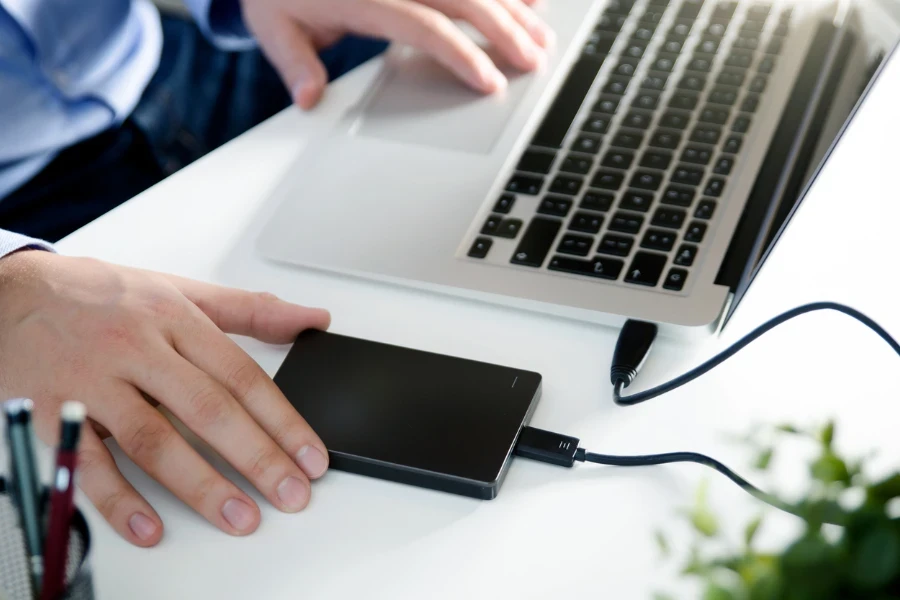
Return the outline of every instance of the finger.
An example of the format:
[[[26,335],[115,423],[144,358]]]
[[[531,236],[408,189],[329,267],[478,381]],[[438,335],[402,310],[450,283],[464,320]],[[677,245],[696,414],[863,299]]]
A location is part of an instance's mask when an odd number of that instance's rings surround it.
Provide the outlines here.
[[[328,465],[328,455],[324,443],[285,397],[269,376],[232,340],[221,332],[215,324],[198,311],[196,324],[190,327],[176,327],[172,333],[172,339],[177,352],[201,371],[208,374],[225,388],[270,438],[287,453],[309,478],[315,479],[324,475]]]
[[[312,41],[297,23],[285,18],[271,18],[257,24],[256,36],[264,53],[275,68],[291,95],[293,102],[305,110],[311,109],[320,101],[328,80],[327,72],[316,52]]]
[[[541,46],[545,48],[552,46],[555,41],[555,34],[549,26],[545,24],[531,7],[535,2],[535,0],[496,0],[496,2],[504,7],[521,26],[525,28],[534,40]]]
[[[251,498],[207,463],[174,428],[160,412],[150,407],[131,385],[121,382],[115,386],[116,400],[107,404],[104,414],[94,416],[113,436],[128,457],[148,474],[215,526],[232,535],[246,535],[256,530],[260,520],[259,509]],[[160,379],[170,379],[166,371],[155,371],[167,375]]]
[[[520,23],[514,19],[510,12],[494,0],[419,0],[420,2],[437,10],[452,18],[465,20],[470,23],[486,37],[516,68],[529,71],[537,68],[544,59],[543,52]]]
[[[210,376],[186,360],[170,347],[163,346],[153,350],[153,357],[145,370],[134,373],[132,383],[155,397],[194,433],[206,442],[263,494],[273,506],[284,512],[298,512],[307,506],[310,496],[309,479],[298,465],[251,417],[227,390]],[[193,337],[196,329],[185,325],[188,335]],[[205,352],[211,353],[213,361],[217,357],[210,348],[204,348]],[[166,373],[166,377],[155,377],[154,373]]]
[[[197,306],[223,331],[234,334],[251,336],[262,341],[273,343],[292,343],[299,333],[310,328],[327,329],[330,323],[330,314],[325,310],[307,308],[286,302],[269,293],[254,293],[171,276],[167,276],[186,297]]]
[[[95,432],[91,426],[84,426],[82,433],[78,455],[78,485],[109,524],[124,538],[135,545],[146,547],[157,545],[163,534],[163,525],[159,516],[149,504],[122,475],[109,451]]]
[[[426,52],[472,87],[486,93],[492,93],[504,88],[507,83],[506,79],[494,65],[488,56],[445,15],[429,7],[405,0],[369,0],[354,3],[348,15],[347,27],[357,33],[378,38],[394,40]]]

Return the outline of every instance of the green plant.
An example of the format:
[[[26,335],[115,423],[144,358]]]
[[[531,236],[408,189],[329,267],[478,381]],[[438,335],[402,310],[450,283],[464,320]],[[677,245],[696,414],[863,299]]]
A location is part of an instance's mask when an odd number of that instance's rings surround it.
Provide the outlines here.
[[[765,520],[762,515],[746,525],[742,548],[722,552],[724,541],[716,515],[709,508],[705,484],[698,492],[695,504],[686,514],[696,535],[682,574],[699,579],[704,591],[704,600],[795,600],[900,599],[900,482],[900,473],[872,481],[864,472],[865,459],[851,460],[840,455],[834,448],[835,427],[833,421],[816,431],[809,431],[786,425],[769,432],[776,442],[781,436],[802,436],[816,444],[816,455],[809,465],[810,485],[804,497],[786,504],[803,519],[803,531],[780,551],[760,551],[754,542]],[[758,456],[755,467],[762,471],[767,469],[775,450],[775,445],[761,445],[757,433],[746,440],[756,445]],[[659,532],[658,539],[662,550],[669,550],[665,536]],[[657,600],[669,599],[667,595],[658,593]],[[826,523],[838,523],[837,528]]]

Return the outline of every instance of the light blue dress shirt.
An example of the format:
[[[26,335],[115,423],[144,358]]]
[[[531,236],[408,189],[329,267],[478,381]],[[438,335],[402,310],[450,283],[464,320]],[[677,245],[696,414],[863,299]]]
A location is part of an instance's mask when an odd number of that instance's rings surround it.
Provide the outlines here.
[[[29,180],[53,159],[59,150],[122,122],[130,115],[158,67],[162,46],[160,14],[150,0],[0,0],[0,200]],[[184,0],[204,34],[220,48],[234,50],[252,47],[253,43],[241,21],[238,0]],[[0,257],[33,241],[0,230]]]

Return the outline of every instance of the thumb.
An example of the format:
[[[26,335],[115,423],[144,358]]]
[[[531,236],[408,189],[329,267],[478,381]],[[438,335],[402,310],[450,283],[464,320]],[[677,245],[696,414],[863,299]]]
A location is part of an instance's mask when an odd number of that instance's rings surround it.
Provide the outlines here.
[[[265,25],[257,29],[256,36],[263,51],[278,73],[291,95],[292,101],[305,110],[311,109],[320,101],[328,80],[327,71],[320,60],[310,37],[295,21],[285,18],[270,21]]]

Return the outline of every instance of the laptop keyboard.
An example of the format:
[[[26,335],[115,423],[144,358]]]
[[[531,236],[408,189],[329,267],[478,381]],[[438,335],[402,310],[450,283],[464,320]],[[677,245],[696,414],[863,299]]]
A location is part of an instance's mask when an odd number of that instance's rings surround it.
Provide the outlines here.
[[[701,251],[723,195],[788,32],[790,8],[778,11],[766,3],[715,2],[704,12],[704,0],[650,0],[646,4],[628,0],[611,0],[549,109],[467,255],[478,260],[487,257],[497,237],[518,241],[508,262],[522,267],[539,268],[596,279],[677,292],[683,291]],[[518,199],[524,196],[537,199],[537,210],[528,222],[507,217]],[[599,93],[585,104],[603,65],[614,65],[599,86]]]

